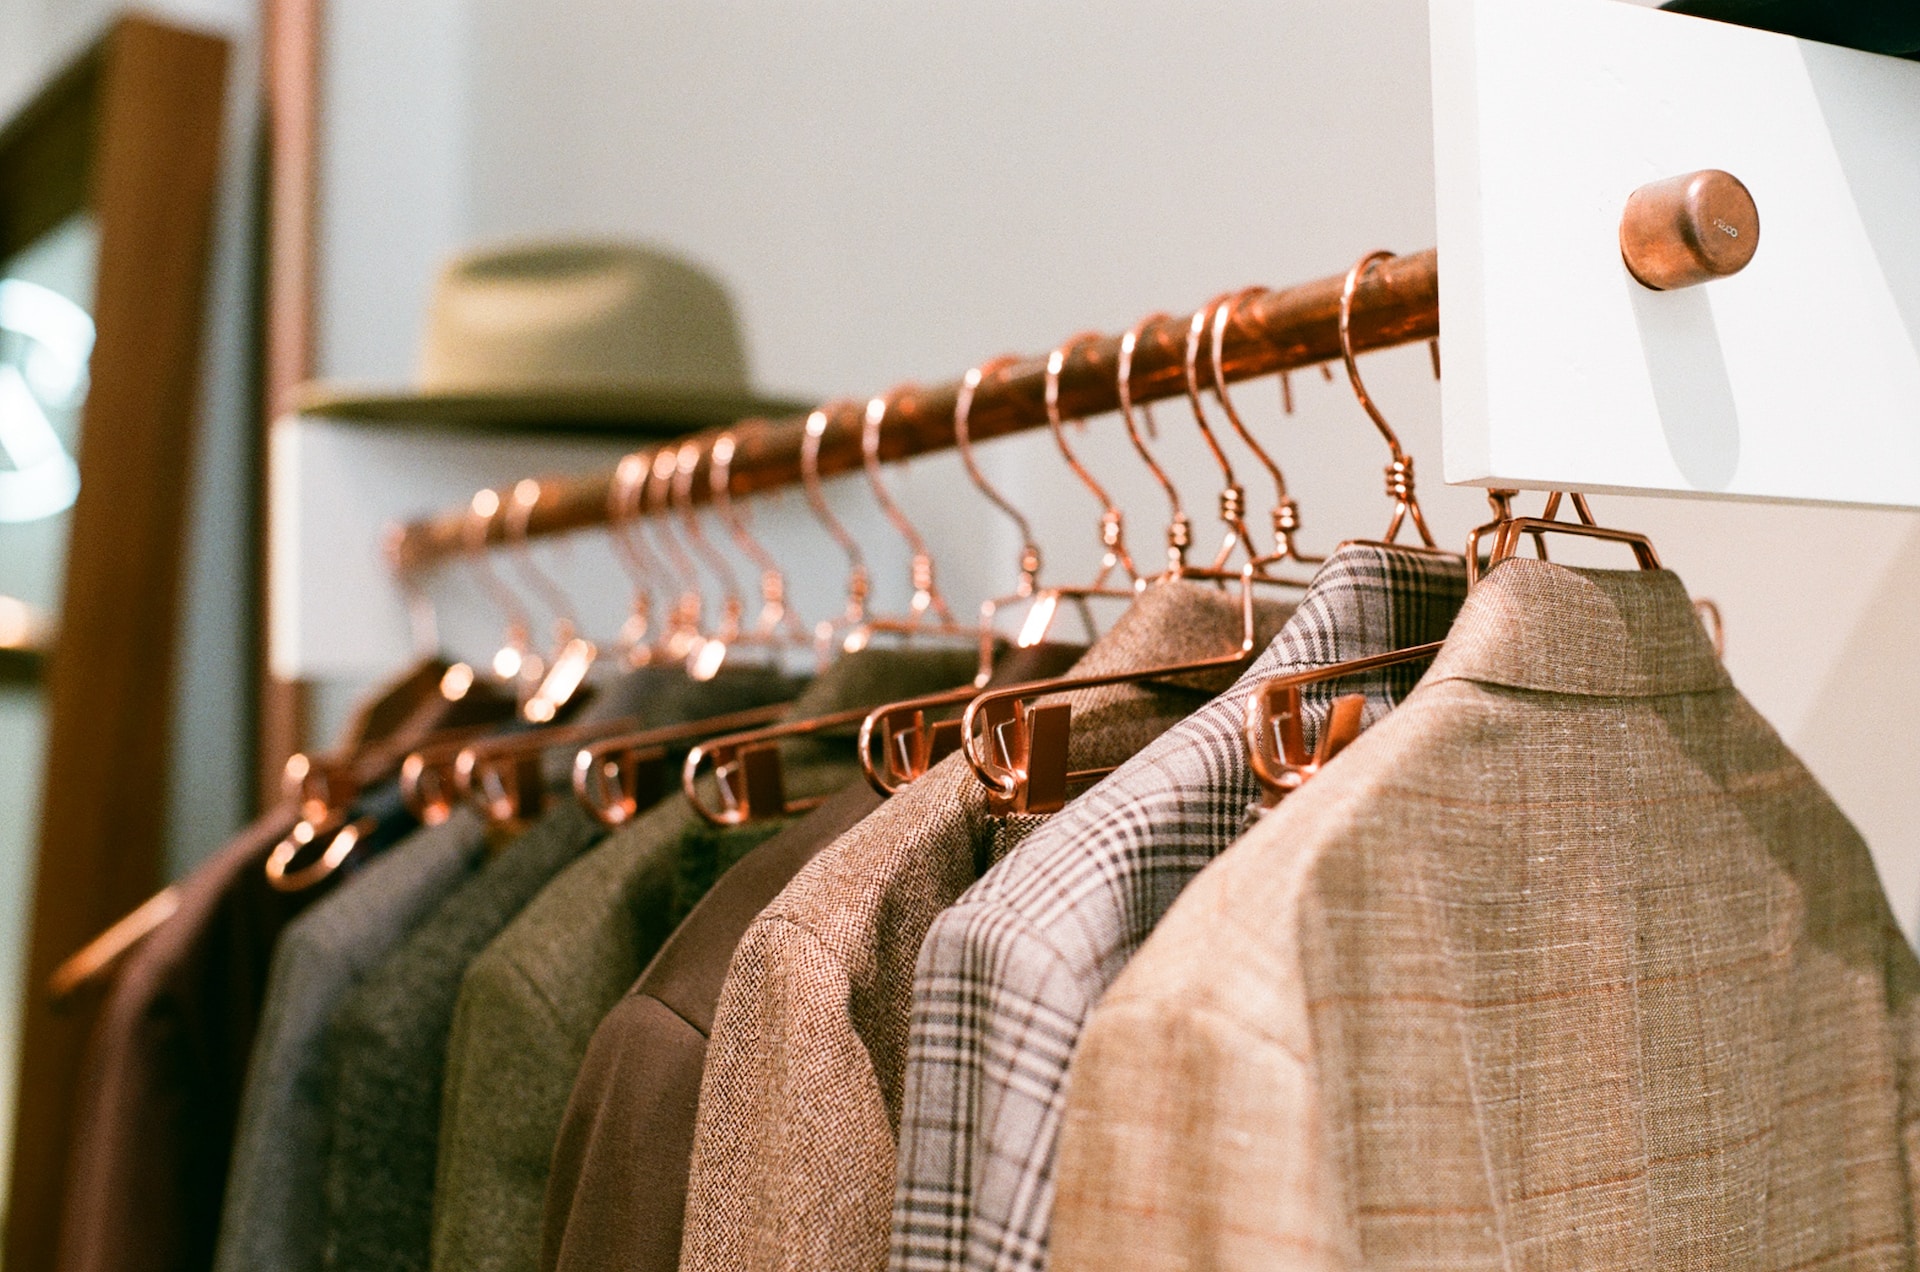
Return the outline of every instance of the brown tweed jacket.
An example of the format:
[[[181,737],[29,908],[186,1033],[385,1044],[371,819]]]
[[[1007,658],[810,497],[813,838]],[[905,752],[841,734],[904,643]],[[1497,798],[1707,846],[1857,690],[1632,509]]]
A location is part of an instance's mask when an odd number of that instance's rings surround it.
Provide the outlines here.
[[[1052,1247],[1053,1269],[1754,1269],[1911,1268],[1920,967],[1895,926],[1864,844],[1808,773],[1728,682],[1673,574],[1584,571],[1516,559],[1497,568],[1471,594],[1434,667],[1402,705],[1198,877],[1104,998],[1081,1040],[1071,1071]]]
[[[696,1123],[681,1267],[700,1271],[882,1269],[886,1262],[914,962],[932,919],[1041,818],[991,818],[981,787],[962,756],[952,756],[813,859],[748,930],[734,955],[712,1028]],[[1076,674],[1096,674],[1203,657],[1230,647],[1240,637],[1237,596],[1187,582],[1150,587],[1075,667]],[[1230,671],[1204,689],[1109,687],[1074,694],[1072,763],[1077,767],[1119,763],[1231,682]],[[1279,607],[1262,607],[1261,624],[1268,637],[1287,617]]]

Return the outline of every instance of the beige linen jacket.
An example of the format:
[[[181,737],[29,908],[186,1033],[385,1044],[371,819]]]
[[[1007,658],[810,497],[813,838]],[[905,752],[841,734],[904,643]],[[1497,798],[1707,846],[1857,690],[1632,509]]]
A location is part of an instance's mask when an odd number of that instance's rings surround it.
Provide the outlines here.
[[[1432,670],[1403,704],[1195,879],[1095,1010],[1073,1059],[1061,1146],[1051,1268],[1078,1269],[1761,1269],[1912,1268],[1920,966],[1895,926],[1864,843],[1803,767],[1729,683],[1673,574],[1583,571],[1513,559],[1475,587]]]
[[[932,919],[1041,819],[990,817],[982,787],[960,754],[950,757],[814,858],[748,930],[735,952],[713,1025],[696,1124],[681,1267],[701,1272],[879,1269],[886,1263],[914,963]],[[1077,664],[1073,674],[1093,675],[1203,658],[1233,647],[1242,634],[1237,595],[1187,582],[1151,586]],[[1120,763],[1232,681],[1231,669],[1199,689],[1112,686],[1074,693],[1071,761],[1075,768]],[[1267,640],[1287,616],[1279,606],[1261,606],[1259,639]]]

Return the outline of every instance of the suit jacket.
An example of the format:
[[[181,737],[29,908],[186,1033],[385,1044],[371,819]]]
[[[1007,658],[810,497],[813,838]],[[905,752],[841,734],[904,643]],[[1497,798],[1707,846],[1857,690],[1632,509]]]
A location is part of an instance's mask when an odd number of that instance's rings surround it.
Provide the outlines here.
[[[274,953],[260,1028],[250,1059],[220,1229],[216,1266],[219,1272],[318,1272],[324,1244],[328,1106],[324,1041],[326,1023],[337,1004],[428,913],[478,870],[484,859],[482,820],[473,810],[462,808],[443,824],[419,830],[294,921],[281,936]]]
[[[561,872],[465,971],[447,1050],[434,1213],[432,1266],[442,1272],[532,1272],[538,1263],[541,1218],[548,1172],[573,1083],[594,1031],[720,869],[775,833],[780,823],[760,823],[719,835],[676,793]],[[918,651],[869,650],[848,656],[821,676],[793,706],[794,717],[803,718],[943,689],[968,681],[978,657],[970,650]],[[788,750],[785,785],[795,798],[824,795],[860,778],[844,744],[816,743]]]
[[[807,864],[748,931],[735,952],[713,1026],[697,1116],[681,1267],[695,1270],[879,1268],[885,1264],[914,958],[930,924],[986,867],[1041,819],[991,817],[981,786],[960,754],[944,761]],[[1148,589],[1076,667],[1076,673],[1097,674],[1203,657],[1231,646],[1241,638],[1238,601],[1227,593],[1189,583],[1163,583]],[[1110,686],[1074,694],[1073,766],[1119,763],[1225,686],[1218,676],[1204,689]],[[1269,636],[1285,615],[1266,612]]]
[[[293,826],[294,811],[285,807],[260,818],[183,881],[177,911],[127,957],[97,1018],[83,1059],[57,1264],[61,1272],[181,1272],[211,1265],[243,1081],[264,995],[271,950],[284,925],[327,887],[289,895],[270,888],[264,876],[265,857]]]
[[[1053,1268],[1380,1269],[1912,1268],[1920,1117],[1920,966],[1895,925],[1864,843],[1798,761],[1731,685],[1672,573],[1586,571],[1514,558],[1475,587],[1433,668],[1407,699],[1190,884],[1094,1012],[1072,1063],[1050,1254]]]
[[[331,1019],[326,1042],[332,1095],[325,1265],[329,1272],[401,1272],[428,1267],[443,1074],[452,1015],[466,967],[555,875],[601,837],[601,829],[573,800],[562,800],[453,894],[342,1001]],[[675,706],[681,720],[741,709],[783,696],[785,684],[757,674],[746,680],[722,675]],[[672,724],[659,709],[647,723]]]
[[[1371,545],[1346,545],[1325,562],[1280,634],[1233,687],[1163,735],[1067,808],[987,873],[933,923],[917,962],[892,1227],[892,1269],[1041,1269],[1045,1267],[1058,1130],[1069,1060],[1088,1012],[1190,879],[1235,839],[1259,790],[1247,759],[1246,707],[1257,686],[1273,677],[1444,638],[1466,592],[1462,558]],[[1335,695],[1363,692],[1371,719],[1385,715],[1425,669],[1407,665],[1303,690],[1309,746]]]
[[[881,805],[881,798],[864,782],[853,782],[744,857],[692,908],[638,980],[595,1031],[568,1103],[548,1177],[540,1257],[542,1272],[671,1272],[678,1264],[698,1094],[713,1017],[732,953],[748,926],[811,858]],[[1068,646],[1045,645],[1011,652],[996,666],[995,682],[1014,683],[1063,674],[1081,651]]]

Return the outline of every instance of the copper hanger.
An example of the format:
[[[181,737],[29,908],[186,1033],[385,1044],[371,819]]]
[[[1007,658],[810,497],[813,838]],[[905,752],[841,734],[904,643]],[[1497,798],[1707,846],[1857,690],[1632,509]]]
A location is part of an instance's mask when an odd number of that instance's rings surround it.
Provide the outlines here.
[[[1244,423],[1233,403],[1224,370],[1225,338],[1240,305],[1246,298],[1266,292],[1262,287],[1251,287],[1223,298],[1214,305],[1211,323],[1210,368],[1213,394],[1235,431],[1269,472],[1275,484],[1276,502],[1271,514],[1274,543],[1273,553],[1253,559],[1257,571],[1270,575],[1272,566],[1285,562],[1311,567],[1324,563],[1326,557],[1305,555],[1298,549],[1295,538],[1300,522],[1297,502],[1290,496],[1282,472]],[[1187,362],[1188,375],[1192,377],[1195,360],[1190,355]],[[1190,327],[1189,339],[1190,345],[1194,334]],[[1189,392],[1195,391],[1190,377]]]
[[[841,621],[822,620],[816,628],[816,643],[823,661],[835,650],[848,653],[864,644],[872,577],[857,540],[847,531],[826,500],[819,472],[819,455],[824,435],[835,412],[856,408],[858,404],[842,400],[815,410],[808,416],[801,451],[801,470],[804,493],[815,518],[847,556],[849,563],[846,604]]]
[[[731,565],[704,534],[693,498],[693,483],[705,448],[699,439],[689,439],[676,448],[674,476],[670,497],[679,510],[680,523],[695,554],[721,586],[721,616],[717,627],[691,651],[687,666],[694,679],[705,681],[715,676],[742,635],[746,605]]]
[[[696,566],[674,532],[672,494],[678,467],[677,450],[669,446],[657,449],[652,456],[648,478],[642,486],[639,511],[643,523],[651,510],[663,514],[652,522],[658,544],[664,549],[663,557],[682,590],[671,608],[657,653],[667,661],[685,664],[705,639],[705,602]]]
[[[907,544],[910,554],[910,579],[913,590],[907,613],[898,617],[867,615],[859,629],[847,636],[842,645],[850,651],[865,646],[875,634],[893,634],[909,639],[922,636],[959,637],[971,642],[977,638],[977,629],[955,623],[949,606],[938,586],[934,560],[924,539],[885,486],[880,457],[883,425],[895,398],[911,391],[908,385],[869,399],[863,413],[862,446],[863,463],[871,492],[887,521]]]
[[[872,711],[861,707],[716,738],[690,749],[682,770],[682,790],[696,812],[713,825],[727,826],[806,811],[819,803],[819,799],[790,799],[786,796],[779,742],[817,735],[864,722]],[[888,492],[880,474],[880,433],[893,398],[905,389],[870,399],[863,414],[862,450],[867,477],[881,511],[906,542],[911,554],[914,597],[907,615],[897,618],[876,617],[865,612],[865,588],[850,592],[850,620],[857,620],[840,643],[849,652],[863,648],[875,633],[978,636],[955,622],[937,586],[933,561],[923,538]],[[826,508],[818,486],[817,455],[826,417],[823,411],[810,416],[801,469],[816,511],[839,539],[846,533]],[[981,681],[930,697],[924,701],[954,704],[973,694]],[[721,805],[716,808],[707,800],[699,778],[706,763],[713,763],[713,780]],[[983,647],[981,677],[991,670],[992,644]],[[864,585],[864,565],[852,547],[856,581]]]
[[[652,631],[653,593],[657,580],[631,524],[650,463],[644,454],[637,452],[624,456],[615,469],[608,496],[609,543],[632,588],[630,611],[615,640],[619,658],[631,669],[652,663],[655,654],[648,641]]]
[[[548,604],[554,615],[553,633],[555,648],[546,672],[520,711],[531,724],[551,723],[578,695],[598,654],[597,646],[580,634],[577,617],[563,589],[535,564],[528,546],[528,525],[543,493],[540,481],[529,477],[515,484],[509,500],[506,526],[509,555],[524,578]]]
[[[1177,488],[1146,445],[1135,417],[1136,406],[1132,391],[1132,371],[1139,340],[1149,325],[1166,320],[1164,313],[1155,313],[1140,320],[1121,337],[1116,375],[1119,410],[1131,443],[1138,455],[1169,500],[1170,512],[1167,530],[1167,568],[1159,578],[1180,577],[1187,571],[1186,553],[1192,542],[1192,521],[1185,511]],[[1148,434],[1158,435],[1149,403],[1141,402],[1137,409],[1147,423]]]
[[[1067,358],[1080,347],[1101,340],[1099,332],[1087,331],[1073,336],[1051,351],[1047,361],[1044,402],[1049,431],[1071,470],[1101,506],[1100,535],[1104,552],[1089,589],[1101,589],[1116,569],[1122,570],[1129,581],[1139,577],[1125,543],[1123,514],[1106,490],[1079,459],[1067,440],[1059,404],[1060,379]]]
[[[1263,681],[1248,700],[1246,727],[1250,764],[1263,790],[1263,807],[1271,807],[1312,778],[1360,732],[1364,695],[1344,695],[1333,702],[1318,748],[1311,755],[1305,749],[1301,689],[1367,672],[1432,659],[1445,642],[1432,642]],[[1402,550],[1438,551],[1416,499],[1412,461],[1366,389],[1358,369],[1351,338],[1351,308],[1362,276],[1376,261],[1393,258],[1390,252],[1374,252],[1362,258],[1347,274],[1343,284],[1339,328],[1343,360],[1355,395],[1388,445],[1387,495],[1395,502],[1389,526],[1381,545],[1393,545],[1404,522],[1412,522],[1422,541],[1418,548],[1396,544]],[[1470,576],[1475,567],[1479,539],[1491,530],[1504,534],[1510,525],[1511,491],[1497,490],[1488,493],[1497,515],[1494,522],[1475,529],[1469,537],[1467,563]]]
[[[786,574],[767,547],[752,533],[747,513],[733,500],[731,466],[743,431],[764,422],[745,421],[715,437],[708,451],[710,492],[715,510],[733,542],[760,572],[761,608],[752,626],[739,633],[735,644],[770,649],[806,647],[810,640],[803,625],[789,604]]]
[[[1650,538],[1642,533],[1601,526],[1594,518],[1585,496],[1580,492],[1569,492],[1577,520],[1569,522],[1558,518],[1563,492],[1555,491],[1550,493],[1541,517],[1510,517],[1500,524],[1490,553],[1486,572],[1516,554],[1522,535],[1534,535],[1537,543],[1542,534],[1562,534],[1628,544],[1633,549],[1638,566],[1643,570],[1657,570],[1663,568]],[[1470,578],[1475,583],[1486,573],[1474,569],[1470,559]]]
[[[1389,526],[1379,545],[1393,545],[1403,524],[1410,520],[1420,538],[1420,546],[1428,550],[1439,551],[1416,498],[1413,459],[1404,451],[1395,432],[1373,400],[1362,379],[1354,353],[1351,330],[1353,304],[1359,285],[1367,271],[1377,262],[1394,259],[1395,253],[1376,250],[1361,258],[1348,272],[1343,282],[1338,328],[1343,360],[1354,395],[1389,447],[1390,461],[1385,471],[1387,495],[1395,502]]]
[[[996,374],[1018,359],[1005,355],[968,371],[956,396],[953,421],[956,448],[972,481],[985,497],[1014,521],[1023,542],[1014,594],[982,602],[979,669],[972,685],[886,704],[865,714],[858,733],[857,749],[864,775],[877,792],[888,796],[920,777],[959,746],[959,719],[929,720],[929,713],[963,705],[989,681],[998,637],[994,619],[1001,608],[1024,601],[1031,603],[1015,645],[1025,649],[1045,639],[1063,596],[1118,595],[1131,598],[1134,593],[1102,589],[1040,589],[1038,575],[1042,558],[1029,521],[1010,500],[988,482],[972,453],[970,415],[975,392],[987,376]],[[1104,493],[1078,466],[1059,432],[1058,381],[1063,359],[1049,358],[1045,395],[1049,420],[1064,453],[1104,503]],[[1118,510],[1111,510],[1111,519],[1103,519],[1103,527],[1118,527]],[[1116,563],[1109,539],[1109,552],[1102,575]]]
[[[984,684],[990,672],[999,612],[1024,602],[1029,603],[1029,617],[1035,614],[1042,555],[1028,519],[1022,511],[986,478],[973,453],[970,434],[970,411],[976,391],[987,376],[996,375],[1018,360],[1011,355],[1002,355],[970,369],[963,378],[956,399],[953,417],[954,443],[964,468],[977,490],[1013,522],[1022,540],[1013,592],[984,600],[980,606],[981,664],[976,683]],[[1023,647],[1039,640],[1028,640],[1024,629],[1014,643]]]
[[[494,518],[504,509],[498,491],[488,488],[476,492],[471,498],[466,526],[466,545],[468,561],[483,590],[504,616],[506,623],[502,644],[490,661],[491,670],[499,680],[519,686],[523,698],[535,688],[544,672],[544,665],[531,646],[531,620],[520,600],[493,568],[487,554],[487,543]]]

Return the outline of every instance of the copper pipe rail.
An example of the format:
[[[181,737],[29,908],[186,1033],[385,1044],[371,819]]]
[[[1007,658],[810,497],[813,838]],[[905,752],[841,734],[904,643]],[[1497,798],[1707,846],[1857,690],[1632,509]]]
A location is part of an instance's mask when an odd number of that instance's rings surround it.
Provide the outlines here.
[[[1226,380],[1237,381],[1338,359],[1342,274],[1302,285],[1258,294],[1241,307],[1227,333],[1223,360]],[[1377,350],[1438,337],[1438,270],[1435,250],[1384,260],[1369,272],[1355,296],[1351,330],[1356,351]],[[1046,355],[1017,361],[979,385],[970,411],[969,430],[973,442],[1045,426]],[[750,494],[800,484],[803,416],[773,421],[745,421],[731,429],[737,441],[731,462],[732,492]],[[889,462],[954,447],[953,413],[960,382],[901,389],[887,415],[880,456]],[[1117,410],[1118,336],[1076,345],[1060,373],[1060,408],[1067,417],[1092,417]],[[554,535],[608,523],[612,470],[591,477],[547,480],[525,530],[529,536]],[[1146,327],[1134,353],[1132,388],[1137,403],[1182,395],[1187,317],[1157,320]],[[402,526],[389,541],[390,563],[402,573],[426,569],[469,551],[470,517],[464,507]],[[823,477],[861,468],[862,402],[836,410],[822,438],[818,469]],[[706,458],[690,486],[695,503],[711,501]],[[1202,382],[1210,371],[1210,353],[1202,348]],[[506,529],[497,518],[490,539],[500,542]]]

